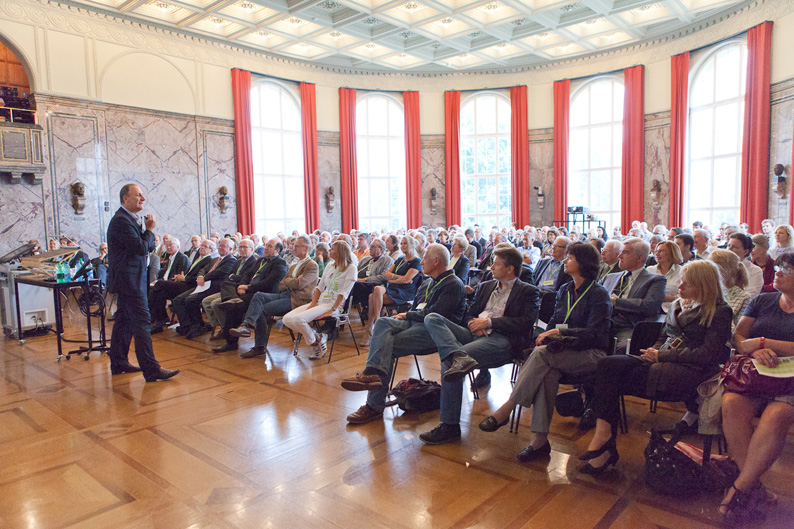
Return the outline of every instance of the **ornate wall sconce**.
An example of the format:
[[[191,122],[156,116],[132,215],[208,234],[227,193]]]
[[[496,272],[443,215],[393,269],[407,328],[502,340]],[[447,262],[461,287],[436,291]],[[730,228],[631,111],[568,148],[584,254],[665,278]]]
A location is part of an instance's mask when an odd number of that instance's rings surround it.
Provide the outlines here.
[[[229,204],[230,200],[228,194],[228,190],[226,186],[221,186],[218,191],[219,196],[218,199],[218,204],[221,214],[225,214]]]
[[[86,197],[85,198],[86,192],[85,186],[81,181],[76,181],[69,186],[71,197],[71,203],[76,215],[83,215],[85,209]]]
[[[432,188],[430,191],[430,196],[431,214],[436,216],[437,212],[437,201],[438,197],[436,188]]]
[[[658,204],[661,200],[662,191],[661,186],[661,182],[657,179],[653,180],[650,195],[650,199],[654,204]]]
[[[325,197],[326,201],[326,208],[328,213],[332,212],[335,206],[335,191],[333,186],[329,186],[327,190]]]
[[[774,189],[777,195],[782,198],[786,197],[787,191],[785,170],[785,166],[781,164],[776,164],[773,170],[776,177],[776,184]]]
[[[545,195],[541,186],[534,186],[534,188],[537,192],[537,200],[538,208],[540,209],[544,209],[545,207]]]

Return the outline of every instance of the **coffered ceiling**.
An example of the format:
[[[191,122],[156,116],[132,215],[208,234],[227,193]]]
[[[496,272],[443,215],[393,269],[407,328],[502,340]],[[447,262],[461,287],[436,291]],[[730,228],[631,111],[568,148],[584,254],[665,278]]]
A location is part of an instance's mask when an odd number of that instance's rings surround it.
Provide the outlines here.
[[[570,0],[400,0],[394,1],[372,0],[73,0],[73,3],[93,5],[132,19],[151,21],[186,32],[200,34],[273,54],[340,67],[425,71],[448,71],[533,65],[595,53],[668,35],[716,15],[742,2],[731,0],[582,0],[574,2]]]

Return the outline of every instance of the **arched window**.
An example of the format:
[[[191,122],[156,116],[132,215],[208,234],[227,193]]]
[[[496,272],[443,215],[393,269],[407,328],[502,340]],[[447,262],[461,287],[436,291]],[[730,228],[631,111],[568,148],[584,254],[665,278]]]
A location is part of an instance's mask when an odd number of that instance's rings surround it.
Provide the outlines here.
[[[271,81],[260,81],[253,84],[251,94],[252,145],[254,173],[255,223],[257,233],[273,237],[279,232],[287,233],[296,229],[301,232],[305,231],[303,158],[300,108],[298,100],[293,93],[282,85]]]
[[[377,93],[368,93],[359,98],[356,107],[356,125],[359,229],[368,232],[381,229],[392,230],[405,227],[407,222],[405,156],[405,127],[403,106],[393,96]]]
[[[492,92],[485,92],[470,97],[462,104],[460,114],[461,131],[460,146],[460,167],[462,222],[462,226],[480,225],[486,233],[492,226],[509,227],[511,220],[511,122],[511,106],[508,98],[500,94]]]
[[[733,41],[718,46],[703,57],[694,69],[691,77],[689,101],[688,161],[685,176],[685,209],[687,226],[696,220],[713,227],[725,222],[739,223],[740,205],[741,165],[747,49],[744,41]]]
[[[569,124],[569,156],[568,205],[587,207],[595,218],[606,221],[608,228],[620,225],[621,198],[622,133],[624,86],[620,79],[611,76],[597,78],[587,82],[574,91],[571,97]]]

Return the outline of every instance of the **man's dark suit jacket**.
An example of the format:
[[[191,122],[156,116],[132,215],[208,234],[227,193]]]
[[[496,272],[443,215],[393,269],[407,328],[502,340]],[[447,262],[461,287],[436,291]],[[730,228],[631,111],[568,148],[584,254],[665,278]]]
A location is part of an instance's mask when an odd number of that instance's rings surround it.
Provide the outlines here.
[[[494,248],[493,246],[492,246],[484,250],[484,253],[477,265],[480,270],[485,271],[491,264],[491,258]]]
[[[533,338],[534,326],[539,312],[540,298],[539,290],[534,286],[517,279],[508,298],[503,317],[492,319],[492,330],[508,337],[511,344],[511,351],[515,358],[524,359],[523,351],[530,346]],[[470,321],[478,317],[485,309],[492,293],[498,284],[498,280],[491,280],[478,284],[474,299],[462,323],[466,327]]]
[[[181,273],[187,272],[191,265],[190,259],[184,254],[180,252],[176,252],[173,257],[170,256],[161,263],[160,271],[158,273],[158,280],[163,278],[168,267],[169,260],[173,259],[174,261],[169,274],[169,279]]]
[[[556,292],[565,284],[572,280],[571,276],[564,272],[562,261],[560,263],[561,267],[557,277],[557,280],[552,288],[544,287],[538,283],[547,268],[554,262],[552,258],[544,258],[539,261],[536,266],[534,271],[533,282],[534,285],[541,290],[552,291]]]
[[[483,252],[483,248],[481,244],[475,239],[471,239],[473,240],[468,243],[473,246],[475,246],[474,247],[476,251],[476,257],[478,260],[481,256]]]
[[[154,250],[154,233],[148,230],[143,231],[130,214],[124,208],[119,208],[108,225],[108,290],[112,293],[123,292],[129,294],[135,293],[145,297],[147,290],[147,255]]]
[[[185,275],[185,278],[183,282],[186,287],[194,288],[197,284],[197,277],[200,275],[204,275],[212,266],[217,259],[205,255],[203,259],[200,257],[193,263],[197,266],[188,266],[188,270]],[[173,276],[173,268],[172,266],[171,276]],[[176,260],[174,264],[176,266]]]
[[[464,285],[468,283],[468,274],[470,267],[470,263],[468,259],[465,255],[461,254],[457,261],[452,269],[457,277],[462,281]]]
[[[235,262],[228,276],[225,280],[233,282],[237,284],[248,284],[258,268],[259,257],[254,252],[249,258],[244,260],[240,258]]]
[[[213,283],[208,291],[215,292],[219,292],[222,281],[235,269],[237,260],[231,253],[222,258],[219,257],[220,261],[216,267],[214,259],[210,265],[203,268],[202,273],[197,275],[203,275],[204,281],[210,281]],[[214,266],[215,266],[214,270],[208,271]]]
[[[245,294],[241,297],[245,303],[249,303],[255,293],[259,292],[272,293],[277,293],[280,281],[285,277],[288,269],[287,262],[282,258],[277,256],[270,259],[260,267],[252,279]]]

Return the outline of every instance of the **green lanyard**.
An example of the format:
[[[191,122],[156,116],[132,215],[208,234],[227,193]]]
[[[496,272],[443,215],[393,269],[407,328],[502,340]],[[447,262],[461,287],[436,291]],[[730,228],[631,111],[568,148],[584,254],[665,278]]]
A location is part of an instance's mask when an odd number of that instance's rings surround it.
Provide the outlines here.
[[[400,265],[395,265],[394,274],[397,274],[403,265],[407,262],[405,258],[401,258],[399,264]]]
[[[424,302],[427,303],[429,302],[430,296],[432,296],[435,291],[446,279],[450,277],[455,274],[450,274],[442,279],[442,280],[434,284],[433,288],[431,290],[430,288],[430,284],[427,285],[426,289]],[[428,293],[429,290],[429,295]]]
[[[620,288],[618,293],[617,296],[619,298],[627,291],[632,283],[631,284],[631,279],[624,285],[623,286],[623,281],[626,277],[625,273],[621,278],[620,283]]]
[[[576,300],[572,307],[571,302],[571,294],[568,290],[567,303],[568,306],[565,319],[564,318],[563,324],[567,324],[567,322],[573,310],[581,299],[585,296],[592,286],[593,282],[592,281],[587,288]]]

